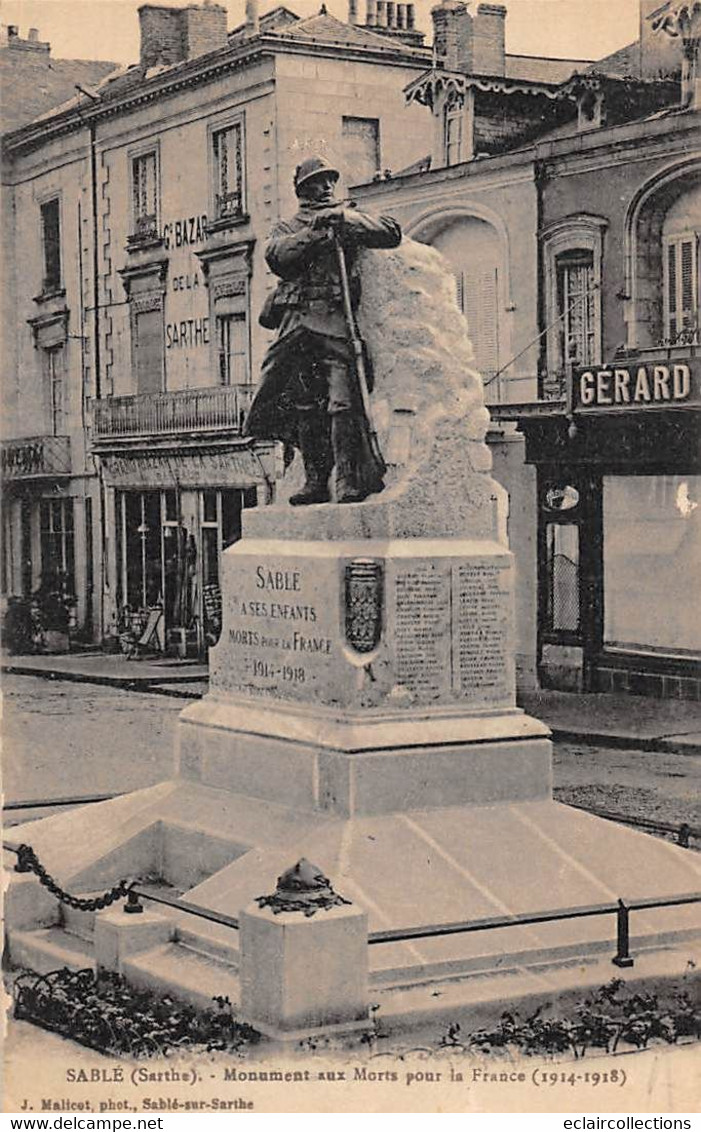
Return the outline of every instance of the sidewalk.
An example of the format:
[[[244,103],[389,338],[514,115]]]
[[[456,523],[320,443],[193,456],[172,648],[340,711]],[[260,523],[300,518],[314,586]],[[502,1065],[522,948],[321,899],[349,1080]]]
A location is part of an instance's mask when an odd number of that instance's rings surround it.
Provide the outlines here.
[[[550,727],[556,740],[581,742],[590,745],[615,746],[689,754],[701,753],[701,703],[687,701],[608,693],[582,694],[544,690],[520,695],[519,703],[528,713],[540,719]]]
[[[518,702],[528,713],[540,719],[550,727],[556,740],[581,742],[590,745],[616,746],[692,754],[701,752],[701,703],[605,693],[582,695],[564,692],[541,691],[521,695]],[[208,666],[193,660],[152,657],[138,661],[128,661],[121,655],[87,652],[55,656],[3,656],[0,664],[5,672],[78,682],[102,684],[187,698],[198,698],[206,693],[208,685]]]
[[[207,691],[208,665],[197,661],[154,656],[139,660],[128,661],[124,656],[97,652],[87,652],[56,655],[2,656],[0,664],[3,672],[77,682],[110,685],[130,690],[146,691],[189,698],[199,698]]]

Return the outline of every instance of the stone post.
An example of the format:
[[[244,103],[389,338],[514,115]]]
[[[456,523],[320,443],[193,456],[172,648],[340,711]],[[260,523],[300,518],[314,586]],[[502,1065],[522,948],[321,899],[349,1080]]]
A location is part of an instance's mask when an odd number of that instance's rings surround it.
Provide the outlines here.
[[[240,913],[240,958],[241,1012],[245,1020],[267,1036],[281,1040],[295,1040],[316,1033],[345,1032],[366,1027],[368,1016],[368,964],[367,915],[335,893],[322,872],[304,859],[280,877],[274,895],[260,898]]]

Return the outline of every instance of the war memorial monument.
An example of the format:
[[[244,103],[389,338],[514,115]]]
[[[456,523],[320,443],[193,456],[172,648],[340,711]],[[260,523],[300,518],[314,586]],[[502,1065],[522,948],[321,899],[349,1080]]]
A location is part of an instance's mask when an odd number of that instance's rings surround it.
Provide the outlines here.
[[[229,995],[245,1019],[273,1037],[366,1026],[371,1001],[390,1017],[414,1010],[427,1016],[459,1001],[506,999],[607,978],[630,961],[619,931],[624,919],[640,974],[662,962],[670,972],[683,970],[700,925],[693,905],[637,908],[644,901],[679,898],[699,888],[693,854],[552,801],[550,732],[515,705],[513,563],[507,541],[508,499],[492,476],[483,391],[451,276],[436,250],[404,239],[393,220],[369,218],[334,198],[335,172],[314,159],[298,171],[300,212],[274,232],[267,259],[281,280],[263,314],[277,331],[249,421],[249,432],[281,440],[288,465],[275,505],[246,512],[242,539],[223,554],[223,635],[210,653],[210,694],[181,713],[176,778],[128,795],[9,830],[11,842],[29,844],[51,874],[72,894],[102,891],[125,877],[166,882],[182,897],[180,908],[145,901],[138,916],[114,904],[82,931],[97,966],[122,972],[129,980],[206,1004],[214,994]],[[33,874],[14,874],[6,900],[11,960],[40,971],[59,967],[71,934],[70,918]],[[615,912],[552,918],[555,912],[618,905]],[[464,931],[470,923],[492,919],[510,924]]]

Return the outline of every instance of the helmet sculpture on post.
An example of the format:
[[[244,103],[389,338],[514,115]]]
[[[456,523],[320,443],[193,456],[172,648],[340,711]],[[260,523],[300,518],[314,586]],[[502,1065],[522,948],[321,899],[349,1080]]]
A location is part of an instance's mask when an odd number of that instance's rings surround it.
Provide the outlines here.
[[[337,181],[340,175],[338,170],[331,165],[324,157],[318,156],[312,156],[304,160],[296,167],[294,175],[294,188],[297,193],[301,185],[315,177],[324,174],[330,175]]]

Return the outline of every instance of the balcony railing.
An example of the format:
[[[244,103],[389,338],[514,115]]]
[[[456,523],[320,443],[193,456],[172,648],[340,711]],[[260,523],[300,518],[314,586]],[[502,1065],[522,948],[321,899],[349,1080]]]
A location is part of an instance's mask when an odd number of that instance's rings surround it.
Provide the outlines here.
[[[1,441],[0,450],[2,477],[4,481],[14,481],[45,477],[66,476],[71,474],[71,459],[70,438],[66,436],[45,435],[41,436]]]
[[[252,399],[253,389],[251,385],[235,385],[210,387],[173,392],[108,398],[94,402],[94,435],[96,439],[106,439],[169,435],[182,433],[239,432]]]

